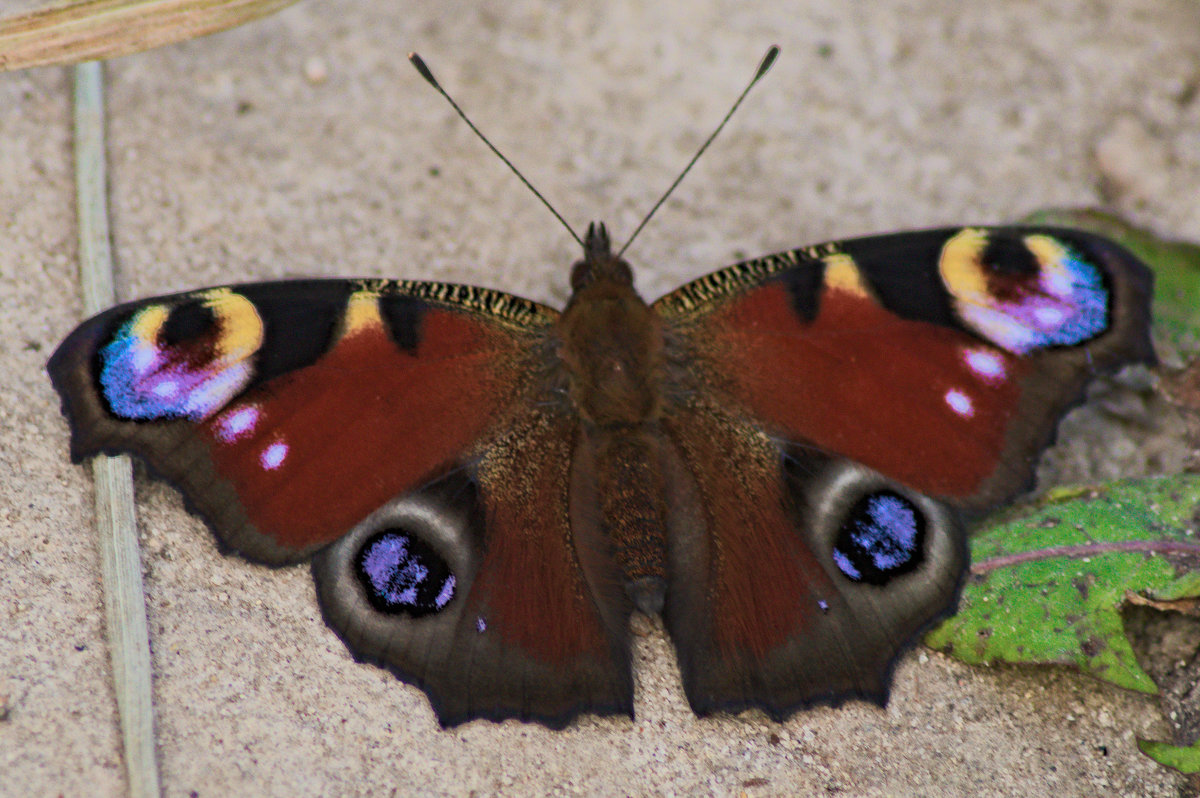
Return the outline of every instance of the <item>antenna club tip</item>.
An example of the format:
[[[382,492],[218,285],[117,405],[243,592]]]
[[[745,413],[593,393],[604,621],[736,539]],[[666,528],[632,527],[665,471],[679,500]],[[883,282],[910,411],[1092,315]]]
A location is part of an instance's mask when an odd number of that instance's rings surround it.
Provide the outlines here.
[[[774,44],[769,47],[762,60],[756,72],[754,80],[756,81],[764,75],[772,66],[780,53],[780,47]]]
[[[421,57],[415,52],[408,53],[408,60],[425,80],[435,87],[441,88],[433,76],[432,73]]]

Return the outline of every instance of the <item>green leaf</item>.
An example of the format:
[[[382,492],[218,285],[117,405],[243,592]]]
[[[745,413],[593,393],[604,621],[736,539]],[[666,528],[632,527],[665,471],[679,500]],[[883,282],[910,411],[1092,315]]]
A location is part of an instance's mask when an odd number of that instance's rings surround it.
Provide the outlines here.
[[[1176,746],[1161,742],[1138,739],[1138,745],[1140,750],[1161,764],[1175,769],[1186,774],[1200,773],[1200,740],[1188,747]]]
[[[1147,596],[1152,599],[1164,602],[1195,598],[1200,595],[1200,570],[1180,579],[1172,585],[1160,590],[1148,591]]]
[[[1013,510],[1001,524],[977,534],[971,541],[973,563],[958,614],[930,632],[925,643],[968,663],[1074,664],[1097,677],[1127,688],[1155,694],[1157,687],[1139,665],[1126,636],[1120,611],[1127,590],[1170,599],[1200,596],[1200,533],[1196,531],[1200,492],[1200,476],[1181,476],[1127,481],[1085,490],[1060,491],[1035,504]]]
[[[1155,336],[1161,358],[1169,365],[1180,366],[1200,353],[1200,247],[1193,243],[1163,239],[1146,230],[1133,226],[1116,216],[1095,210],[1043,210],[1027,216],[1022,222],[1029,224],[1065,226],[1096,233],[1110,238],[1125,247],[1153,268],[1156,279],[1153,311]]]

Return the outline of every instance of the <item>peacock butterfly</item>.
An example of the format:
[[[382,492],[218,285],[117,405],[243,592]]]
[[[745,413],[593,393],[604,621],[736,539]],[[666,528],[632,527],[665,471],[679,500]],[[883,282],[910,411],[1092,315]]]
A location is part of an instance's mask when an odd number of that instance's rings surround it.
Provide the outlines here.
[[[779,719],[808,704],[856,697],[885,702],[892,662],[922,629],[954,608],[967,562],[964,524],[1028,485],[1037,456],[1090,376],[1153,357],[1148,331],[1151,274],[1130,255],[1105,239],[1065,229],[967,228],[886,235],[776,253],[709,274],[648,305],[635,293],[629,264],[613,255],[603,225],[590,228],[564,312],[486,288],[401,280],[309,280],[220,287],[122,304],[83,323],[57,348],[48,367],[71,427],[71,459],[128,450],[180,489],[225,545],[256,561],[280,565],[310,559],[324,616],[358,658],[383,664],[427,692],[443,725],[510,716],[561,726],[579,713],[632,713],[628,623],[633,610],[661,614],[677,650],[687,698],[697,713],[758,707]]]
[[[591,226],[571,275],[572,296],[562,312],[488,288],[405,280],[302,280],[217,287],[123,304],[83,322],[59,347],[47,365],[71,428],[71,459],[131,451],[179,489],[225,545],[254,561],[283,565],[310,559],[323,615],[357,658],[386,666],[427,693],[442,725],[514,717],[560,727],[582,712],[633,715],[629,625],[632,612],[660,613],[677,651],[687,700],[698,714],[758,707],[778,720],[807,705],[856,698],[885,702],[894,660],[928,625],[953,610],[968,562],[965,525],[1029,485],[1037,457],[1090,377],[1154,357],[1149,336],[1150,272],[1107,239],[1059,228],[971,227],[876,236],[783,252],[730,265],[647,305],[634,289],[631,267],[612,249],[604,225]]]

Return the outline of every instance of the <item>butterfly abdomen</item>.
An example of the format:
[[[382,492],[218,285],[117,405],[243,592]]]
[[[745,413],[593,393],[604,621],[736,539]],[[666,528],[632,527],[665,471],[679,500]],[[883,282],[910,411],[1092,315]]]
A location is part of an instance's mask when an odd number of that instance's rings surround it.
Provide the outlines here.
[[[626,592],[639,610],[647,614],[657,614],[662,610],[666,588],[666,557],[664,484],[661,466],[657,454],[661,451],[658,437],[651,430],[623,430],[601,433],[598,440],[589,441],[589,445],[595,445],[595,477],[600,508],[600,526],[613,548],[614,558],[622,573]]]

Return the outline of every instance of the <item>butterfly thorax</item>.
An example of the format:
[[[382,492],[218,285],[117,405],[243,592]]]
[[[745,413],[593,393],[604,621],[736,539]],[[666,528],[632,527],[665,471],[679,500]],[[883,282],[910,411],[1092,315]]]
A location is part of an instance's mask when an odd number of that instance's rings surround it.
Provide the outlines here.
[[[661,409],[663,361],[663,333],[660,319],[637,293],[632,284],[632,272],[628,264],[611,253],[603,225],[590,227],[585,248],[585,258],[574,265],[572,273],[573,294],[557,325],[559,357],[566,373],[570,400],[585,422],[599,428],[621,428],[656,422]]]

